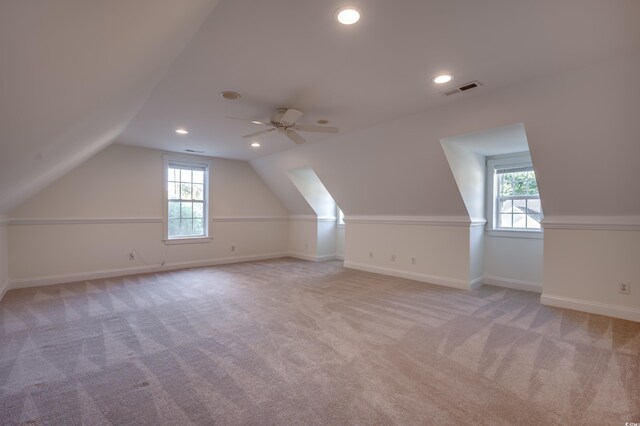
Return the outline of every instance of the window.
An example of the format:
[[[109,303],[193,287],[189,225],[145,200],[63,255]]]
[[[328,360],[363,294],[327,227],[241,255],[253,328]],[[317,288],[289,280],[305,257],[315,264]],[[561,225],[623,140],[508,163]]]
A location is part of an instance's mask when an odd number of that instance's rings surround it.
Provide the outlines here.
[[[166,186],[165,211],[166,224],[165,231],[165,240],[196,240],[208,237],[208,196],[208,163],[198,163],[172,159],[172,157],[165,157],[165,182]]]
[[[540,197],[535,175],[529,155],[521,154],[516,156],[489,159],[487,163],[488,167],[488,207],[489,229],[496,231],[520,231],[541,232],[541,222],[543,215]]]

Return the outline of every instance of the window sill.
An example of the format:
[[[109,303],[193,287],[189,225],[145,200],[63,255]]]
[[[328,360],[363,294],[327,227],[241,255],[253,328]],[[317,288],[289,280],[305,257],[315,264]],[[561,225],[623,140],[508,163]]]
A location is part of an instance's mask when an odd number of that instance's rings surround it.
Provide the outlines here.
[[[180,238],[164,239],[163,241],[166,245],[185,244],[195,244],[210,243],[214,237],[183,237],[185,238]]]
[[[489,237],[519,238],[528,239],[543,239],[544,231],[522,230],[517,230],[519,231],[512,230],[492,229],[487,230]]]

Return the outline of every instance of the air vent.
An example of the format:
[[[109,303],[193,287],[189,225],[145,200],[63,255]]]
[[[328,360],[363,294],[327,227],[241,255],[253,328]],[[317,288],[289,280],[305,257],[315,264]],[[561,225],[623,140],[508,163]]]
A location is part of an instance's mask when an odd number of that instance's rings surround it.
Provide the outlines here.
[[[185,152],[192,153],[202,154],[206,152],[201,150],[185,149]]]
[[[483,85],[480,82],[476,81],[471,81],[473,82],[466,83],[453,89],[443,92],[439,93],[443,96],[450,96],[454,94],[466,91],[467,91]]]

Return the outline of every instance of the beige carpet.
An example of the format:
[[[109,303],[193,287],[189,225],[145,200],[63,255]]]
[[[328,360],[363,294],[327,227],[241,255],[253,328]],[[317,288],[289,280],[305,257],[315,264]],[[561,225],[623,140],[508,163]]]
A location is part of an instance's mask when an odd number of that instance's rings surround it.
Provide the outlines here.
[[[300,424],[335,425],[357,424],[518,425],[566,424],[621,425],[631,421],[640,422],[640,324],[539,305],[537,294],[486,286],[474,293],[345,269],[338,262],[318,263],[284,259],[10,291],[0,305],[0,424],[154,424]]]

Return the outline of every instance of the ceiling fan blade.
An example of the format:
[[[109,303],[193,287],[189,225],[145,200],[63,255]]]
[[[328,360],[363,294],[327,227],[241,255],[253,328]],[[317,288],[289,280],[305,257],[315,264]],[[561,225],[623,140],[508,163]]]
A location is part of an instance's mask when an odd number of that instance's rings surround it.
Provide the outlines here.
[[[292,109],[287,109],[279,121],[290,124],[291,125],[295,123],[303,114],[302,112]]]
[[[265,133],[275,130],[275,128],[271,128],[269,129],[263,130],[249,134],[242,136],[242,138],[249,138]]]
[[[319,126],[311,125],[296,125],[291,127],[296,130],[309,132],[332,133],[337,133],[339,132],[339,128],[335,127]]]
[[[227,116],[225,118],[238,120],[247,121],[252,122],[250,123],[256,124],[271,125],[271,123],[260,121],[244,118]]]
[[[285,129],[284,134],[291,139],[294,143],[299,144],[303,144],[306,140],[300,135],[294,131],[292,130],[286,130]]]

